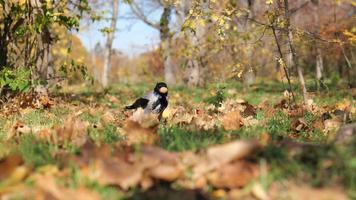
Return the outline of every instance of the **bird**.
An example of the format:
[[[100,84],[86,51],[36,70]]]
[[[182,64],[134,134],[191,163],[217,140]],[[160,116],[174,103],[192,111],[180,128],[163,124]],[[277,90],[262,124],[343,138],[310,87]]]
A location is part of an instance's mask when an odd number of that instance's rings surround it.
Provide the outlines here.
[[[168,87],[166,83],[162,82],[158,82],[152,91],[148,93],[144,96],[137,99],[132,105],[124,107],[129,110],[140,108],[142,108],[143,109],[145,114],[158,114],[159,118],[160,119],[164,110],[167,108],[168,104]]]

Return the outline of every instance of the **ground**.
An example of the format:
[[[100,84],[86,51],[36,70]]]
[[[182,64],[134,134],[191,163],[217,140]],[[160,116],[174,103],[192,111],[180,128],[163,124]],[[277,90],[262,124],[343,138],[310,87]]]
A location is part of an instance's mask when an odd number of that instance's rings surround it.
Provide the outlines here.
[[[130,104],[133,100],[151,89],[153,85],[133,84],[116,84],[104,92],[100,91],[89,85],[77,85],[54,91],[49,95],[39,94],[17,97],[13,101],[3,104],[0,120],[0,197],[7,199],[24,199],[30,197],[34,199],[245,199],[337,199],[356,198],[355,188],[356,154],[354,137],[344,138],[339,129],[343,124],[356,122],[355,102],[356,90],[330,86],[328,90],[320,92],[313,91],[313,82],[308,83],[311,99],[307,105],[302,105],[300,95],[296,93],[295,102],[290,92],[286,91],[287,86],[281,83],[260,81],[245,90],[240,83],[233,81],[217,84],[212,84],[203,89],[188,89],[184,87],[171,87],[169,91],[169,105],[160,123],[151,116],[146,118],[123,110],[124,106]],[[298,91],[297,87],[293,85],[293,89]]]

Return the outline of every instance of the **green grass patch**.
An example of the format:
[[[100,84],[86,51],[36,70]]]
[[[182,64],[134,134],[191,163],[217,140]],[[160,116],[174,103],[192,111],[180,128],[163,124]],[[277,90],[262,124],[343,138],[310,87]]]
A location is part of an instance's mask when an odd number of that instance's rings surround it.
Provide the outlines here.
[[[61,117],[57,117],[54,115],[44,110],[40,110],[40,109],[38,110],[34,110],[22,116],[21,119],[22,120],[24,124],[31,126],[51,126],[55,124],[60,124],[63,120],[62,121]]]
[[[180,127],[175,126],[170,128],[166,127],[159,129],[160,141],[160,146],[170,151],[176,151],[195,150],[208,147],[210,145],[222,143],[224,138],[224,134],[220,132],[206,131],[197,131],[187,130]]]
[[[101,118],[101,116],[99,115],[93,115],[87,112],[85,112],[81,114],[80,117],[81,120],[86,121],[92,124],[98,124],[100,122]]]
[[[89,137],[98,144],[102,143],[107,144],[114,144],[119,141],[123,140],[123,137],[119,133],[116,126],[112,124],[109,124],[107,125],[101,129],[94,127],[90,127],[88,130]]]
[[[266,131],[266,129],[262,126],[251,126],[247,127],[242,127],[240,130],[228,132],[228,134],[232,136],[232,138],[245,139],[254,139],[259,138],[262,133]]]
[[[20,139],[18,149],[20,153],[26,164],[34,167],[38,167],[43,165],[56,163],[55,162],[55,160],[52,155],[54,148],[54,146],[47,142],[36,138],[35,136],[31,134],[26,134],[28,135],[23,135]]]
[[[223,87],[218,87],[215,93],[216,94],[212,96],[205,99],[204,101],[207,103],[212,104],[216,107],[220,107],[222,104],[226,99],[225,88]]]
[[[272,139],[278,139],[287,135],[291,127],[291,120],[284,112],[280,111],[277,111],[273,116],[267,123],[267,130],[270,135],[271,135]]]

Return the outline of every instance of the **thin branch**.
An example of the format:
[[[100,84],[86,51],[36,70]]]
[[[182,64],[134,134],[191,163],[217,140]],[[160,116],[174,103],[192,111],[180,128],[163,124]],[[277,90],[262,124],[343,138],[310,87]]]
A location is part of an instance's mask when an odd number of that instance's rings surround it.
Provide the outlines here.
[[[148,25],[156,29],[159,29],[159,23],[155,23],[150,21],[138,5],[133,1],[129,4],[129,5],[134,14],[141,20]]]
[[[288,69],[287,69],[285,64],[282,65],[287,81],[288,81],[288,83],[289,91],[291,92],[294,104],[296,102],[295,99],[295,98],[291,85],[291,81],[289,75]],[[276,32],[276,30],[274,26],[271,26],[272,31],[274,36],[278,51],[280,55],[280,59],[282,59],[283,61],[283,63],[285,63],[283,58],[283,55],[280,44],[279,43],[278,38]]]
[[[289,14],[292,15],[294,14],[299,10],[303,8],[308,5],[310,1],[309,0],[305,2],[299,6],[295,8],[291,9],[290,8]]]

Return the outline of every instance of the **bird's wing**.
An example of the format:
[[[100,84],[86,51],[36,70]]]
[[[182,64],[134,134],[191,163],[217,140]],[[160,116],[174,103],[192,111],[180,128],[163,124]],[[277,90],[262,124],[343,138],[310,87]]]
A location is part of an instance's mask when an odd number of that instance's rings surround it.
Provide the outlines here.
[[[148,100],[151,101],[156,99],[157,98],[155,94],[153,93],[155,92],[150,92],[146,94],[143,98]]]
[[[145,109],[149,101],[148,99],[144,98],[140,98],[136,100],[132,105],[124,107],[127,109],[135,109],[140,107],[144,109]]]

